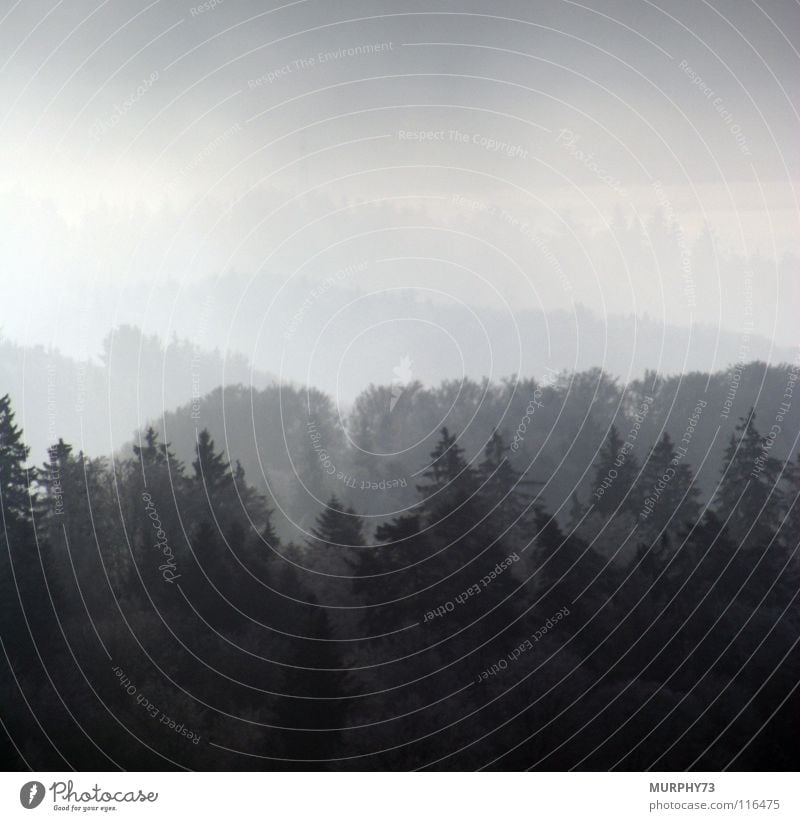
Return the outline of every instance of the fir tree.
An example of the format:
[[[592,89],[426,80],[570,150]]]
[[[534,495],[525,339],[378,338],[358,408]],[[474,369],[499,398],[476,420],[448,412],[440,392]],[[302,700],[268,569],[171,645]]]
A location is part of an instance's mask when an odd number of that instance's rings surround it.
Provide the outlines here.
[[[59,438],[58,442],[48,449],[48,460],[37,473],[37,485],[43,489],[43,496],[40,500],[39,511],[42,515],[50,514],[63,515],[66,509],[65,502],[65,490],[70,489],[74,463],[72,455],[73,447]]]
[[[665,432],[651,451],[643,468],[638,486],[640,490],[638,494],[640,531],[648,538],[660,540],[662,532],[667,535],[666,531],[679,532],[686,526],[696,522],[700,514],[699,492],[694,485],[692,472],[689,466],[680,460],[669,434]]]
[[[430,455],[431,462],[423,474],[424,482],[416,487],[422,498],[419,507],[421,516],[427,526],[435,526],[438,531],[454,538],[464,532],[464,528],[478,520],[480,512],[478,494],[479,482],[476,470],[465,461],[463,449],[457,443],[457,435],[452,435],[444,426],[439,440]]]
[[[29,454],[29,449],[24,442],[21,429],[14,423],[14,413],[11,407],[10,396],[7,394],[0,399],[0,507],[7,526],[15,521],[26,522],[30,520],[31,506],[34,501],[30,483],[35,477],[35,471],[27,469],[25,465]]]
[[[624,511],[632,511],[634,504],[629,495],[638,473],[638,467],[629,444],[623,441],[616,428],[613,424],[610,428],[608,437],[601,450],[596,467],[593,497],[596,509],[605,517],[618,514]]]
[[[782,494],[778,481],[781,471],[781,462],[771,455],[772,440],[762,437],[755,425],[755,413],[752,408],[747,416],[742,418],[731,436],[724,455],[721,476],[715,500],[717,513],[727,525],[728,530],[749,547],[759,544],[765,546],[780,525],[780,512],[782,508]]]
[[[203,485],[209,495],[212,495],[221,488],[230,474],[230,467],[223,454],[216,452],[214,443],[207,429],[203,429],[198,436],[196,447],[196,458],[192,464],[195,480]]]
[[[168,446],[165,444],[158,443],[158,434],[152,426],[149,426],[145,432],[144,445],[133,445],[133,451],[143,468],[166,464],[169,456]]]
[[[314,547],[321,545],[331,547],[363,547],[366,543],[364,538],[362,521],[352,507],[345,508],[334,493],[330,499],[326,507],[318,517],[315,526],[311,530],[313,538],[309,546]]]
[[[487,510],[493,531],[509,545],[517,547],[532,534],[534,516],[540,507],[536,500],[535,487],[542,484],[525,478],[512,465],[508,446],[499,432],[495,431],[485,447],[484,458],[478,467],[477,474],[480,488],[481,508]]]

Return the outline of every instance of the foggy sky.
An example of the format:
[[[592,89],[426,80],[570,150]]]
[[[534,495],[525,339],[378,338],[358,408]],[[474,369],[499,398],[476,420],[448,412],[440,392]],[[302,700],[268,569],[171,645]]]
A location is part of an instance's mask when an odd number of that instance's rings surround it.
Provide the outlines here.
[[[794,2],[468,2],[292,2],[268,7],[258,2],[62,2],[15,2],[0,17],[0,120],[4,149],[0,158],[0,218],[5,239],[0,254],[4,284],[3,334],[28,344],[53,344],[76,356],[95,355],[104,332],[123,317],[167,339],[177,326],[196,328],[197,344],[220,343],[237,320],[236,306],[212,334],[184,314],[203,300],[191,289],[233,271],[277,300],[262,307],[264,324],[284,323],[303,306],[303,290],[294,306],[280,302],[285,284],[308,278],[319,283],[349,267],[348,286],[364,293],[404,287],[417,298],[461,305],[466,328],[471,306],[515,315],[521,309],[572,311],[580,303],[602,316],[628,312],[683,326],[698,322],[738,333],[746,326],[780,345],[795,345],[798,296],[798,99],[800,10]],[[291,338],[294,379],[325,338],[324,327]],[[651,234],[657,211],[678,231],[666,244]],[[695,243],[711,236],[712,254],[700,257]],[[278,349],[264,367],[278,373],[283,353]],[[235,296],[246,306],[254,291],[246,283]],[[259,348],[260,329],[255,327],[246,354]],[[616,228],[639,225],[642,239]],[[401,321],[374,309],[381,322]],[[361,341],[371,355],[381,343]]]

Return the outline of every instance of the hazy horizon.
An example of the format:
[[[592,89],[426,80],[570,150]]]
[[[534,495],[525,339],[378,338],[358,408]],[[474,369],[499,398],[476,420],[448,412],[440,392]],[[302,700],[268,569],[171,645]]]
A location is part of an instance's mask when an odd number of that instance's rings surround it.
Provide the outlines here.
[[[800,239],[796,186],[800,163],[792,122],[798,101],[794,48],[781,29],[793,4],[738,5],[733,13],[684,1],[663,9],[652,3],[559,3],[534,8],[509,0],[488,16],[480,3],[349,2],[332,7],[308,1],[265,10],[258,3],[225,1],[211,4],[70,3],[39,12],[38,3],[17,3],[3,16],[0,38],[7,56],[0,73],[6,150],[0,159],[0,219],[8,229],[0,260],[7,279],[2,333],[19,343],[53,345],[75,357],[95,355],[101,338],[115,325],[131,321],[167,341],[197,307],[190,291],[236,270],[239,304],[247,304],[255,288],[278,295],[298,277],[321,283],[345,268],[356,272],[335,285],[379,293],[395,288],[460,304],[464,330],[473,309],[504,311],[512,323],[517,310],[571,310],[580,302],[601,316],[631,314],[685,327],[694,323],[765,336],[784,348],[796,343],[795,316],[800,300]],[[152,329],[153,307],[169,294],[169,310]],[[273,305],[263,305],[264,323],[280,321]],[[238,305],[220,323],[236,323]],[[301,310],[301,296],[282,310]],[[281,350],[268,369],[280,371]]]

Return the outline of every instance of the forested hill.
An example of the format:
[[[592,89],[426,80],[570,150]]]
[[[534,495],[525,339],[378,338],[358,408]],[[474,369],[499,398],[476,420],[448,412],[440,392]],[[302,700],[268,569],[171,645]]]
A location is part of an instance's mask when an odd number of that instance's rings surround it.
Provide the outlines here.
[[[59,435],[92,456],[108,454],[122,447],[145,420],[212,390],[215,386],[242,382],[262,388],[274,380],[269,374],[253,371],[245,357],[237,354],[224,357],[218,352],[175,338],[167,343],[130,325],[122,325],[106,335],[99,357],[74,358],[42,345],[26,346],[0,337],[0,394],[7,393],[14,398],[17,417],[25,431],[26,441],[37,461],[43,459],[49,446]]]
[[[318,280],[289,279],[276,295],[273,278],[231,273],[180,294],[182,311],[173,317],[167,310],[178,297],[167,288],[161,304],[153,306],[153,327],[175,327],[178,335],[194,336],[197,315],[208,315],[208,345],[247,353],[256,368],[276,372],[280,361],[282,381],[306,381],[311,368],[311,384],[328,392],[338,391],[350,401],[372,380],[378,385],[391,380],[393,364],[406,354],[413,362],[414,377],[430,386],[457,374],[478,380],[488,373],[500,377],[517,372],[524,377],[542,376],[547,366],[581,371],[601,363],[608,373],[627,380],[653,368],[664,374],[685,373],[689,367],[708,372],[723,368],[743,357],[777,364],[795,357],[784,336],[743,330],[737,313],[722,327],[684,313],[683,322],[666,321],[653,305],[649,315],[642,310],[623,312],[619,305],[607,305],[607,314],[591,301],[560,308],[541,309],[516,305],[511,315],[506,306],[474,304],[468,307],[424,298],[412,289],[374,289],[368,277],[378,274],[380,265],[347,266]],[[558,277],[537,274],[544,288],[557,287]],[[662,275],[654,273],[652,277],[641,275],[652,291]],[[350,345],[361,334],[368,347]],[[697,304],[717,304],[709,294]],[[571,261],[575,252],[565,246],[562,250]],[[413,325],[396,321],[399,316],[413,319]],[[783,314],[794,297],[788,292]],[[764,298],[760,288],[754,298]]]
[[[442,425],[456,432],[467,461],[479,460],[495,429],[512,445],[508,455],[515,468],[542,484],[542,498],[562,519],[572,503],[588,504],[594,497],[594,465],[612,424],[629,446],[628,464],[641,464],[663,433],[667,432],[696,476],[696,485],[705,497],[712,494],[719,478],[724,452],[739,421],[755,408],[754,426],[768,441],[771,454],[782,459],[796,453],[800,428],[800,398],[793,396],[797,368],[752,362],[712,374],[694,373],[662,379],[651,373],[626,385],[596,369],[576,374],[550,373],[543,379],[484,383],[450,381],[431,389],[416,383],[369,387],[343,415],[331,398],[318,391],[275,385],[259,390],[230,386],[164,415],[152,423],[179,458],[188,463],[193,457],[197,431],[206,427],[230,459],[240,461],[250,482],[271,495],[293,520],[308,525],[333,492],[360,512],[374,516],[374,526],[400,506],[413,503],[417,484]]]
[[[781,458],[797,441],[796,369],[750,365],[739,373],[630,384],[624,391],[597,371],[555,378],[552,385],[451,383],[434,390],[400,384],[366,391],[343,426],[327,396],[283,388],[221,390],[165,420],[167,443],[152,428],[125,454],[90,460],[62,441],[33,472],[11,401],[0,397],[0,467],[4,527],[0,533],[0,621],[9,675],[0,677],[0,758],[8,769],[452,769],[797,769],[798,620],[800,459]],[[277,498],[266,498],[252,486],[267,481]],[[703,491],[695,485],[692,464],[705,476]]]

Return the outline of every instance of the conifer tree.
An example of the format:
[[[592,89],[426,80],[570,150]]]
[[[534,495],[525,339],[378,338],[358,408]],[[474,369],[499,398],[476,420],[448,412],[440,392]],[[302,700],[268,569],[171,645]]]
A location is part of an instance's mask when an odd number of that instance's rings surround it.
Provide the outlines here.
[[[311,547],[321,546],[336,547],[363,547],[366,543],[364,537],[362,520],[352,507],[345,507],[334,493],[322,512],[317,518],[316,525],[311,530],[314,539],[309,542]]]
[[[422,498],[418,510],[425,525],[434,528],[439,537],[451,541],[458,538],[478,522],[484,513],[481,498],[478,494],[480,484],[476,469],[466,462],[463,448],[457,444],[457,435],[452,435],[444,426],[439,440],[430,455],[432,461],[423,473],[424,482],[418,485],[417,489]]]
[[[662,532],[667,536],[667,530],[676,533],[686,526],[696,522],[700,513],[699,492],[694,485],[691,468],[680,460],[669,434],[665,432],[650,452],[639,479],[637,498],[640,530],[648,538],[660,540]]]
[[[481,508],[487,510],[492,529],[496,535],[502,535],[504,543],[515,548],[520,546],[532,535],[534,515],[540,506],[535,499],[535,487],[542,484],[523,477],[510,461],[510,451],[501,434],[496,430],[485,447],[484,458],[478,467],[477,476],[480,487]]]
[[[221,577],[235,577],[239,572],[236,568],[236,559],[228,554],[232,551],[237,557],[244,548],[251,525],[243,500],[238,493],[240,488],[249,496],[244,480],[244,471],[240,464],[233,470],[222,452],[218,453],[208,431],[204,429],[198,434],[196,446],[196,457],[192,464],[194,472],[193,481],[199,500],[197,515],[200,524],[194,540],[198,554]],[[257,528],[260,523],[252,522]]]
[[[144,441],[144,445],[133,445],[133,450],[134,454],[144,468],[165,464],[168,460],[169,453],[167,444],[158,443],[158,434],[152,426],[149,426],[145,432]]]
[[[69,510],[64,501],[65,490],[71,489],[74,460],[72,456],[73,447],[59,438],[58,442],[48,448],[48,459],[37,474],[37,484],[44,491],[38,509],[39,513],[43,515],[51,514],[62,515]]]
[[[457,487],[461,492],[474,490],[476,484],[474,472],[465,461],[463,448],[457,444],[457,436],[450,434],[447,427],[442,427],[440,438],[431,454],[431,462],[428,468],[423,474],[428,483],[419,486],[419,490],[428,498],[448,488]]]
[[[397,571],[383,582],[387,592],[386,599],[413,593],[455,573],[477,552],[477,544],[488,545],[490,540],[482,538],[476,528],[486,511],[478,494],[479,482],[476,470],[466,463],[463,450],[457,443],[457,439],[445,426],[430,456],[430,464],[423,474],[424,481],[416,486],[420,499],[413,510],[379,526],[375,532],[376,539],[387,546],[363,552],[358,571],[359,576]],[[430,600],[447,597],[441,588],[430,590]],[[420,598],[415,602],[409,599],[407,604],[420,609],[427,605]]]
[[[0,399],[0,625],[4,627],[4,640],[14,640],[16,633],[27,636],[29,628],[20,621],[16,622],[16,629],[9,630],[9,621],[20,617],[18,603],[22,603],[28,621],[37,621],[49,614],[50,608],[43,605],[45,601],[38,564],[35,560],[36,538],[33,528],[32,509],[38,501],[31,485],[36,476],[35,470],[26,467],[29,450],[24,441],[22,431],[15,423],[10,398],[7,394]],[[41,606],[36,606],[40,596]]]
[[[195,481],[200,482],[210,496],[220,489],[230,475],[230,467],[224,457],[223,453],[216,452],[214,443],[207,429],[203,429],[198,436],[196,448],[196,458],[192,463]]]
[[[779,526],[782,506],[782,492],[779,486],[781,462],[771,455],[771,440],[760,435],[755,424],[756,413],[752,410],[741,419],[730,439],[724,455],[721,476],[715,499],[717,513],[737,540],[743,540],[743,545],[751,547],[758,543],[764,548]]]
[[[596,510],[606,517],[619,514],[625,511],[632,511],[635,505],[629,494],[638,473],[638,466],[629,443],[622,439],[616,427],[611,425],[607,439],[600,452],[596,467],[592,500],[595,504]]]
[[[76,456],[71,445],[60,439],[48,449],[48,459],[38,471],[37,484],[43,489],[36,513],[37,529],[42,541],[42,551],[47,568],[48,583],[66,609],[88,607],[96,616],[109,606],[109,584],[118,591],[130,569],[124,555],[115,548],[115,523],[113,511],[117,506],[113,488],[108,481],[108,468],[104,458],[89,459],[80,451]]]
[[[35,471],[28,469],[25,465],[30,451],[22,437],[22,431],[14,422],[15,415],[11,407],[10,396],[7,394],[0,398],[0,506],[7,526],[15,521],[26,522],[30,520],[32,500],[30,483],[35,477]]]

